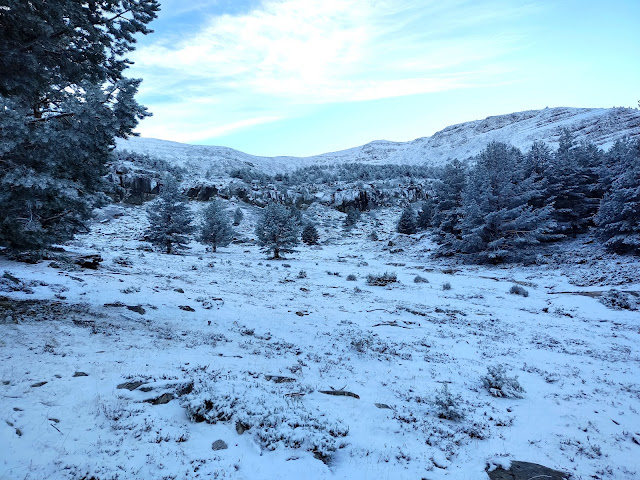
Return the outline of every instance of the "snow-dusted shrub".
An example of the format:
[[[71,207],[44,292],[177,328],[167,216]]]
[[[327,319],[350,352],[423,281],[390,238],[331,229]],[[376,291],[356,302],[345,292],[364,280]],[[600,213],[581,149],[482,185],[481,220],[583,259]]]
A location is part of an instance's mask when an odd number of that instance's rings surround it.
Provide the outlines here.
[[[492,396],[497,397],[518,398],[522,398],[525,391],[518,381],[517,376],[511,377],[508,376],[504,365],[500,364],[495,366],[489,366],[487,374],[482,379],[483,386],[487,389]]]
[[[346,278],[347,281],[355,281],[357,280],[357,276],[354,274],[349,274]]]
[[[451,290],[452,288],[451,284],[448,282],[444,282],[446,283],[442,284],[442,290],[448,291],[446,290]]]
[[[317,458],[326,462],[337,449],[345,446],[345,441],[338,440],[348,434],[348,429],[340,420],[329,418],[326,414],[306,405],[300,397],[293,398],[287,391],[287,384],[275,384],[249,378],[243,380],[214,374],[205,379],[195,379],[192,392],[182,397],[181,402],[191,420],[198,422],[205,421],[209,423],[234,422],[238,433],[246,431],[254,437],[261,447],[270,450],[275,450],[280,446],[308,451]],[[296,391],[308,392],[312,390],[298,385]]]
[[[413,281],[415,282],[413,283],[429,283],[429,280],[419,275],[416,275],[416,276]]]
[[[462,400],[461,396],[452,394],[449,389],[448,384],[444,383],[439,391],[437,392],[433,403],[437,410],[438,416],[440,418],[454,421],[458,421],[464,418],[464,412],[461,407]]]
[[[638,310],[640,307],[640,302],[634,295],[615,289],[610,289],[609,291],[602,294],[599,299],[601,303],[610,308],[618,310],[624,309],[627,310]]]
[[[391,283],[397,282],[397,275],[393,272],[386,272],[383,274],[376,274],[378,275],[370,274],[367,277],[367,284],[373,286],[385,286]]]
[[[509,291],[510,294],[519,295],[524,297],[528,297],[529,293],[525,288],[519,285],[512,285]]]
[[[298,273],[297,277],[298,279],[302,279],[307,278],[307,272],[304,270],[300,270]]]

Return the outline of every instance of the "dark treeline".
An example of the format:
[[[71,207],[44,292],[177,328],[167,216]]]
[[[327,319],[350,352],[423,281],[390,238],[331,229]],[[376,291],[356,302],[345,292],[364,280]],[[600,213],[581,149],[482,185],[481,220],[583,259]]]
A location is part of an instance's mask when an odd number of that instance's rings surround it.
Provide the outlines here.
[[[419,228],[433,231],[441,255],[464,255],[470,262],[495,263],[521,260],[535,251],[534,247],[543,243],[575,237],[592,229],[610,251],[640,254],[640,140],[618,140],[606,153],[592,144],[575,144],[570,131],[563,131],[558,148],[554,151],[542,142],[535,142],[526,154],[514,147],[496,142],[489,144],[470,165],[454,160],[445,166],[438,175],[431,198],[423,204],[417,219]]]

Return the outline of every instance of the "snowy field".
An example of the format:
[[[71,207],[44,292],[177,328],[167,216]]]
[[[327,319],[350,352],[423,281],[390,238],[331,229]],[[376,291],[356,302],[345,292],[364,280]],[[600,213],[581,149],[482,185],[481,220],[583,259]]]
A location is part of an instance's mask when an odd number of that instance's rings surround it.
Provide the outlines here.
[[[252,241],[233,244],[214,254],[195,242],[182,256],[150,252],[140,237],[147,223],[143,208],[111,206],[88,234],[65,248],[72,253],[99,253],[104,259],[98,270],[83,269],[60,261],[26,265],[0,259],[0,412],[0,479],[212,479],[487,479],[486,468],[521,459],[572,473],[574,479],[640,479],[640,313],[606,307],[594,294],[611,289],[640,291],[638,259],[609,257],[588,245],[544,259],[549,264],[516,268],[457,266],[428,257],[429,240],[392,233],[400,210],[366,214],[352,232],[343,234],[341,213],[319,207],[310,212],[319,225],[321,246],[301,246],[285,260],[270,261]],[[250,240],[257,210],[247,208],[240,234]],[[384,286],[368,285],[367,275],[397,274],[397,281]],[[524,288],[519,294],[509,293],[514,285]],[[374,229],[380,240],[368,239]],[[490,368],[499,378],[488,378]]]

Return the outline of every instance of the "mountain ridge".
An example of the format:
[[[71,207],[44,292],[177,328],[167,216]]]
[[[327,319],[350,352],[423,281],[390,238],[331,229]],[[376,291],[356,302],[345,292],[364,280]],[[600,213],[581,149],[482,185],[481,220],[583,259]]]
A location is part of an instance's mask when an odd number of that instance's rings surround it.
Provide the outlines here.
[[[563,127],[574,133],[576,142],[589,141],[604,149],[608,148],[617,140],[626,136],[634,138],[640,137],[640,110],[631,108],[585,108],[555,107],[538,110],[530,110],[489,117],[448,126],[428,137],[422,137],[406,142],[375,140],[357,147],[305,157],[285,156],[268,157],[248,154],[230,147],[193,145],[163,140],[136,137],[118,141],[117,148],[160,158],[206,176],[221,174],[237,168],[252,168],[268,173],[286,172],[305,166],[355,162],[377,164],[424,164],[440,165],[453,158],[464,160],[476,156],[490,141],[500,141],[525,150],[537,139],[555,147]]]

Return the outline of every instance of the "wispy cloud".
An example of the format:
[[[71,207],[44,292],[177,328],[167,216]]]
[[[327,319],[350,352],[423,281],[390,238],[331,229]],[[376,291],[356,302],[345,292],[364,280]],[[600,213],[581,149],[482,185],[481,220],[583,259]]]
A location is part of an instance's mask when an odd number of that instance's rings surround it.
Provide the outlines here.
[[[520,40],[518,34],[506,27],[513,18],[526,14],[532,7],[527,4],[503,0],[478,5],[474,1],[376,0],[267,0],[243,14],[225,14],[206,17],[197,31],[186,33],[179,43],[164,42],[162,37],[135,52],[133,59],[136,63],[134,73],[145,78],[141,92],[143,99],[156,114],[156,120],[146,120],[141,131],[146,135],[160,134],[184,141],[196,141],[272,120],[294,115],[302,108],[325,103],[362,101],[463,88],[498,79],[498,74],[505,69],[496,60],[518,48]]]

